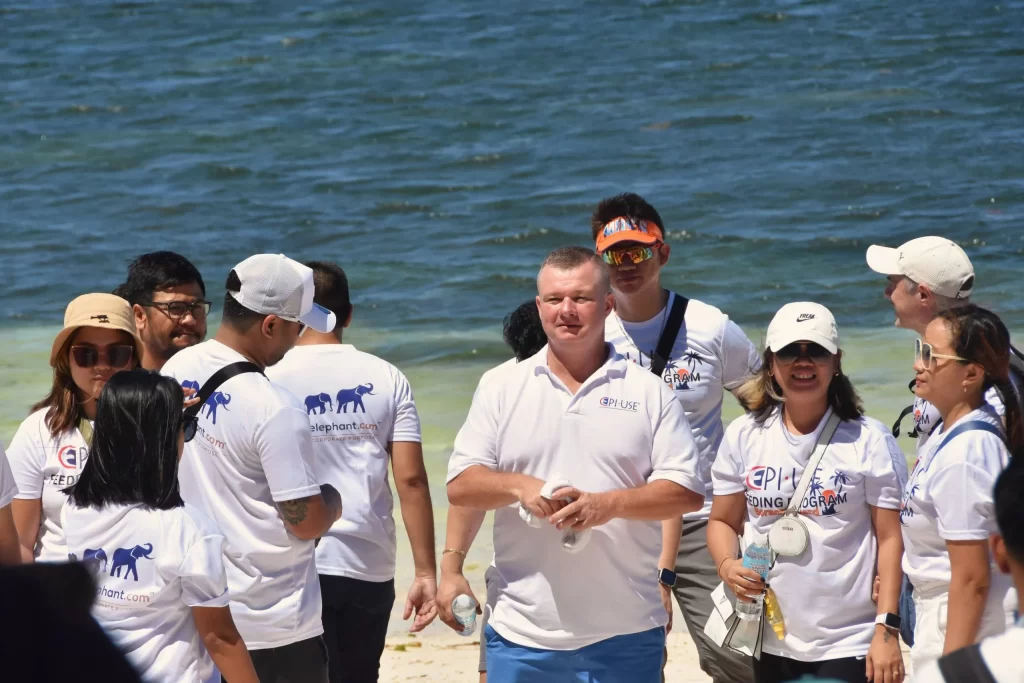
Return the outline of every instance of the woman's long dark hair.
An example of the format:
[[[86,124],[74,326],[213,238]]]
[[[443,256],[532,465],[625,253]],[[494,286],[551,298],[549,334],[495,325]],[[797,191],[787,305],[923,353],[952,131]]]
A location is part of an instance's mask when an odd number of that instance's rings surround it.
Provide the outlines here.
[[[178,445],[183,419],[183,391],[174,379],[144,369],[116,372],[103,389],[98,403],[91,447],[83,470],[77,482],[65,491],[77,507],[102,507],[108,504],[140,504],[148,508],[167,510],[183,505],[178,486]]]
[[[1010,335],[1005,325],[995,313],[974,304],[952,307],[937,316],[949,324],[954,353],[983,367],[985,374],[984,390],[994,386],[1003,401],[1005,411],[1006,445],[1012,457],[1024,456],[1024,419],[1020,397],[1010,377]]]
[[[761,369],[755,373],[733,392],[745,411],[752,414],[754,419],[759,425],[763,425],[767,419],[777,408],[781,408],[785,400],[782,394],[782,389],[771,373],[774,354],[766,348],[763,353]],[[838,373],[833,377],[828,388],[827,401],[833,410],[842,420],[851,421],[859,419],[864,413],[863,406],[860,398],[849,379],[842,371],[841,362]]]

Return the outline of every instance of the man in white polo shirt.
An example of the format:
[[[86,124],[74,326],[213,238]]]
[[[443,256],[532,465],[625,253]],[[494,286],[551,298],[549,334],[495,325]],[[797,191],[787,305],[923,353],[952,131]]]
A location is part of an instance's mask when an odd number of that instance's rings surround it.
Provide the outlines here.
[[[318,477],[307,415],[299,399],[261,374],[264,369],[277,363],[294,344],[305,327],[328,333],[335,325],[335,314],[315,304],[312,270],[282,255],[260,254],[239,263],[228,276],[222,323],[214,339],[179,351],[163,367],[161,372],[198,391],[225,367],[248,362],[248,369],[223,381],[202,405],[196,437],[186,445],[179,472],[181,495],[188,502],[201,508],[217,523],[229,544],[227,568],[232,615],[263,683],[328,683],[327,655],[322,638],[321,599],[314,557],[314,540],[326,533],[342,513],[339,492]]]
[[[703,631],[714,605],[710,595],[720,581],[705,538],[711,506],[711,469],[725,433],[721,415],[725,392],[735,388],[761,366],[757,350],[737,324],[716,307],[694,299],[688,299],[661,286],[661,271],[669,259],[671,248],[665,240],[665,226],[656,209],[639,195],[627,193],[601,200],[590,220],[596,250],[611,269],[611,284],[615,298],[615,311],[607,318],[605,335],[618,353],[660,378],[673,392],[684,409],[700,453],[699,472],[708,495],[700,510],[663,523],[663,551],[659,562],[664,598],[671,610],[670,590],[675,594],[687,628],[697,647],[701,669],[717,683],[741,683],[754,680],[750,656],[716,645]]]
[[[661,380],[616,354],[604,340],[604,323],[613,306],[607,268],[593,252],[577,246],[552,251],[539,271],[537,305],[549,346],[479,387],[449,463],[448,492],[451,504],[495,511],[494,544],[498,599],[486,631],[489,683],[565,681],[587,674],[594,683],[659,682],[667,619],[658,588],[657,561],[661,548],[660,520],[700,508],[705,497],[698,471],[698,452],[682,407]]]
[[[307,264],[314,272],[315,301],[339,315],[339,323],[330,334],[308,330],[281,362],[266,371],[270,378],[304,400],[320,473],[342,493],[346,511],[317,545],[316,560],[323,600],[323,616],[331,683],[371,683],[377,680],[395,594],[396,534],[388,467],[390,463],[416,570],[405,601],[405,619],[416,613],[410,632],[422,631],[435,617],[436,574],[432,504],[421,444],[420,423],[411,387],[403,373],[389,362],[342,342],[343,329],[349,326],[353,312],[346,273],[335,263],[316,261]]]

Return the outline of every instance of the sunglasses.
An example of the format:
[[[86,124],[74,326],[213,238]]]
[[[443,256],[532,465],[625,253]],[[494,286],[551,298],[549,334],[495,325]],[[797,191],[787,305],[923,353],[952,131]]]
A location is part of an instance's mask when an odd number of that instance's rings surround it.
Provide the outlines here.
[[[819,344],[804,342],[795,342],[787,345],[775,352],[775,358],[781,365],[788,365],[794,363],[798,358],[803,357],[808,359],[817,364],[826,364],[832,358],[833,354]]]
[[[610,265],[621,265],[627,257],[632,264],[639,264],[652,258],[658,245],[656,244],[649,246],[644,246],[640,245],[615,249],[609,249],[603,252],[601,256],[604,262]]]
[[[186,443],[191,441],[196,435],[198,428],[198,416],[194,415],[186,415],[183,421],[183,427],[184,440]]]
[[[921,362],[925,368],[932,368],[934,365],[934,359],[944,359],[960,361],[966,363],[970,360],[955,355],[939,354],[934,352],[931,344],[925,343],[919,339],[915,341],[915,362]]]
[[[93,346],[83,345],[73,345],[71,349],[71,355],[76,365],[82,368],[92,368],[101,365],[117,369],[125,368],[132,362],[135,351],[134,347],[130,345],[112,345],[102,349]]]
[[[190,301],[192,302],[184,301],[162,302],[146,302],[140,303],[141,306],[157,308],[164,312],[168,317],[174,320],[180,320],[190,313],[194,320],[198,320],[205,319],[212,307],[212,303],[204,300]]]

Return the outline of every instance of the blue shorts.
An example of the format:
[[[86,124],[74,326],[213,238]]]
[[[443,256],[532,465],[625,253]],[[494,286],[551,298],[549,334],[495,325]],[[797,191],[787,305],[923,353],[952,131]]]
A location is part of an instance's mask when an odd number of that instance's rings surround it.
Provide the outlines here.
[[[613,637],[576,650],[562,651],[545,650],[517,645],[500,636],[489,624],[483,633],[486,643],[486,650],[488,683],[660,683],[662,671],[666,635],[663,626],[643,632]]]

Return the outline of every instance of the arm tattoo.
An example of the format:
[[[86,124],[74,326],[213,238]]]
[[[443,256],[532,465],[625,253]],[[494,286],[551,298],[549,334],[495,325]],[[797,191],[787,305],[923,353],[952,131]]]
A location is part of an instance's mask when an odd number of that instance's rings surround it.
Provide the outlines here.
[[[298,525],[306,519],[308,503],[306,499],[298,499],[280,503],[278,507],[285,522],[291,525]]]

